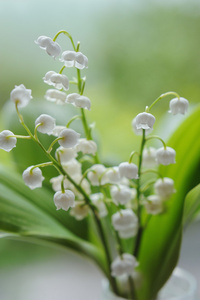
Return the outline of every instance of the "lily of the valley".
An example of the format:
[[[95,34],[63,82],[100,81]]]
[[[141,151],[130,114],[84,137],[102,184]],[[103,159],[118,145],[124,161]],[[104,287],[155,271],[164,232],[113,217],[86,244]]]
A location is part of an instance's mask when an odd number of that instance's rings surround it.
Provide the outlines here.
[[[144,205],[148,214],[155,215],[159,214],[163,212],[163,202],[162,198],[158,195],[152,195],[148,196],[146,201],[145,201]]]
[[[135,121],[136,127],[139,131],[139,129],[143,129],[147,130],[149,129],[153,129],[153,126],[155,122],[155,117],[151,114],[146,112],[142,112],[137,115]]]
[[[91,102],[89,98],[85,96],[81,95],[77,93],[71,93],[73,94],[69,94],[66,99],[66,103],[70,103],[74,105],[75,107],[82,108],[90,110],[91,106]]]
[[[67,97],[65,93],[57,90],[55,89],[50,89],[46,91],[45,96],[46,100],[53,102],[55,102],[57,104],[61,105],[65,103],[66,99],[66,97]]]
[[[44,36],[40,36],[35,42],[40,48],[46,50],[47,54],[55,58],[60,55],[61,51],[61,48],[59,44],[51,39],[50,37]]]
[[[105,185],[103,184],[107,183],[106,169],[104,165],[100,164],[96,164],[92,166],[90,170],[92,171],[88,172],[87,176],[93,186]]]
[[[138,177],[138,169],[137,165],[133,164],[134,163],[132,163],[124,162],[120,163],[119,168],[119,172],[122,178],[123,176],[129,179],[137,179]]]
[[[39,132],[49,134],[49,135],[52,134],[53,130],[55,126],[55,119],[52,117],[46,114],[41,114],[35,121],[35,126],[37,126],[37,129]]]
[[[73,130],[68,128],[65,129],[60,132],[59,137],[58,143],[61,144],[59,145],[65,148],[71,148],[77,145],[78,143],[79,137],[80,139],[80,134]]]
[[[66,190],[63,192],[64,191],[59,191],[54,194],[54,202],[57,209],[57,210],[62,209],[66,211],[70,210],[68,209],[75,206],[75,197],[74,193],[70,190]]]
[[[17,140],[13,133],[14,132],[12,132],[8,130],[5,130],[0,133],[0,149],[2,149],[8,152],[12,150],[12,149],[17,146],[16,145]]]
[[[173,193],[175,193],[174,185],[174,181],[170,178],[165,177],[163,178],[161,180],[161,178],[156,181],[154,185],[154,187],[156,194],[160,196],[161,198],[166,199],[170,197]]]
[[[120,256],[119,256],[112,262],[111,267],[111,275],[114,277],[116,277],[124,275],[131,275],[134,273],[135,269],[139,264],[138,262],[134,256],[128,253],[124,253]]]
[[[133,119],[131,125],[132,123],[132,128],[135,134],[138,135],[142,135],[143,133],[143,129],[141,128],[138,129],[136,125],[136,118]],[[147,128],[149,129],[145,129],[145,133],[146,135],[150,133],[153,129],[154,128]]]
[[[124,205],[128,203],[133,197],[133,194],[132,189],[131,189],[128,187],[123,185],[115,186],[116,185],[112,186],[110,190],[111,196],[115,203],[118,204]]]
[[[170,107],[169,113],[172,113],[174,115],[179,114],[177,113],[184,114],[187,112],[189,104],[188,100],[182,97],[178,98],[175,98],[171,100],[169,105]]]
[[[112,215],[112,224],[115,230],[119,232],[119,236],[122,238],[129,238],[134,236],[137,234],[138,226],[138,218],[136,214],[130,209],[121,209],[121,210]]]
[[[23,107],[27,106],[29,102],[32,98],[31,94],[31,90],[30,89],[26,89],[24,85],[22,84],[20,85],[15,87],[11,92],[10,97],[11,101],[13,101],[19,107]]]
[[[70,51],[64,51],[62,54],[60,61],[64,63],[66,67],[75,67],[79,69],[83,69],[87,67],[88,65],[88,58],[80,52]]]
[[[81,140],[80,138],[76,147],[77,151],[78,152],[82,152],[84,154],[90,154],[95,155],[95,154],[97,151],[97,147],[96,143],[92,140],[88,140],[85,138],[81,138]]]
[[[174,149],[170,147],[161,147],[163,148],[159,148],[156,152],[156,159],[157,163],[164,165],[174,164],[175,162],[175,157],[176,153]]]
[[[55,87],[57,89],[63,89],[67,91],[69,88],[69,81],[67,76],[66,75],[57,73],[53,71],[48,71],[43,78],[44,82]]]
[[[41,168],[36,167],[36,169],[34,166],[30,166],[25,170],[24,171],[22,175],[23,179],[25,183],[30,189],[34,189],[42,186],[42,182],[44,179],[43,175],[42,177],[42,173],[40,169]]]
[[[57,149],[55,155],[56,159],[59,159],[62,164],[69,162],[69,161],[77,156],[77,152],[75,147],[73,148],[66,148],[60,147],[58,148]]]
[[[84,219],[88,215],[89,211],[89,206],[84,204],[84,202],[82,201],[77,201],[76,200],[75,205],[70,211],[70,215],[74,217],[75,217],[75,219],[79,221]]]

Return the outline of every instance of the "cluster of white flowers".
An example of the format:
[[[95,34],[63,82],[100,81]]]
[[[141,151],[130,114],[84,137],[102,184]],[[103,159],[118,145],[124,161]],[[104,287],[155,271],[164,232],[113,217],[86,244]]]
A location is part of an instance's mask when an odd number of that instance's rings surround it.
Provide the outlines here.
[[[161,138],[153,136],[145,137],[151,133],[156,119],[150,112],[148,106],[145,112],[139,113],[132,121],[132,127],[137,135],[142,135],[142,143],[141,152],[136,154],[139,156],[138,165],[132,162],[135,151],[131,154],[129,160],[122,162],[115,166],[108,167],[101,163],[97,155],[97,145],[93,139],[84,114],[84,109],[91,110],[91,100],[83,95],[85,83],[85,78],[81,78],[80,71],[88,66],[88,58],[79,51],[79,46],[72,51],[68,50],[61,53],[61,47],[55,40],[45,36],[40,36],[35,42],[50,55],[55,58],[61,54],[60,62],[64,64],[60,72],[48,71],[43,78],[44,82],[55,88],[48,89],[45,95],[46,99],[57,104],[70,103],[81,110],[83,126],[85,130],[85,138],[76,131],[63,125],[56,125],[56,121],[53,117],[42,113],[35,121],[35,130],[30,136],[37,144],[41,144],[37,136],[37,131],[43,134],[54,135],[55,139],[50,145],[48,150],[43,149],[50,161],[33,166],[29,166],[23,173],[23,178],[26,185],[32,189],[41,187],[44,179],[40,168],[52,165],[59,171],[58,175],[50,180],[54,192],[54,202],[57,210],[62,209],[68,212],[78,220],[86,218],[89,214],[94,213],[94,217],[100,219],[107,217],[112,226],[113,232],[120,239],[136,239],[141,226],[141,209],[143,205],[142,213],[153,215],[163,213],[165,204],[175,192],[174,182],[171,178],[161,177],[157,171],[158,178],[154,182],[154,193],[149,192],[147,183],[148,196],[143,194],[140,181],[143,169],[156,172],[155,168],[160,164],[167,166],[175,163],[175,150],[167,146]],[[113,262],[110,267],[112,276],[116,277],[124,275],[132,276],[138,264],[136,256],[126,253],[121,253]],[[27,106],[32,98],[31,91],[21,84],[12,90],[10,97],[15,104],[19,117],[21,117],[18,108]],[[22,138],[7,130],[0,132],[0,148],[6,151],[10,151],[16,146],[17,138]],[[170,112],[174,115],[178,113],[184,114],[188,108],[188,101],[180,96],[170,101]],[[78,86],[78,93],[66,94],[70,87],[70,81],[66,75],[62,74],[63,70],[71,66],[78,70],[77,81],[72,82]],[[146,148],[146,142],[152,138],[158,138],[163,143],[163,147],[156,149],[152,147]],[[55,157],[52,156],[51,151],[56,143],[60,144],[55,151]],[[82,162],[89,156],[87,167],[83,167]],[[67,124],[71,124],[72,120],[68,120]],[[21,124],[24,125],[22,117]],[[159,98],[164,98],[164,94]]]

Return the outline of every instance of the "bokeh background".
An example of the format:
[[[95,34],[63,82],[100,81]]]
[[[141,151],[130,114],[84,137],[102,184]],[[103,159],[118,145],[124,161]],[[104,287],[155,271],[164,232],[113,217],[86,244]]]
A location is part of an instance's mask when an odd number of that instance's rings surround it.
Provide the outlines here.
[[[199,103],[200,87],[200,2],[196,0],[131,0],[59,0],[55,1],[47,0],[0,0],[0,106],[4,111],[4,105],[8,101],[10,92],[15,86],[22,83],[28,88],[32,89],[34,99],[40,99],[41,103],[45,101],[43,97],[47,87],[41,79],[48,70],[60,71],[60,63],[51,58],[34,43],[38,36],[44,35],[53,37],[59,29],[66,29],[73,37],[75,42],[81,41],[81,50],[89,59],[89,68],[84,72],[87,77],[86,94],[92,101],[92,110],[88,114],[89,119],[96,122],[96,138],[101,144],[101,155],[105,161],[117,162],[128,157],[133,148],[137,149],[139,138],[134,136],[131,127],[131,120],[162,93],[173,90],[190,101],[192,107]],[[46,246],[27,245],[26,243],[6,240],[0,240],[0,295],[0,299],[5,300],[55,299],[58,294],[60,300],[64,300],[63,291],[66,287],[69,299],[77,300],[82,299],[100,299],[100,282],[101,274],[90,262],[85,261],[71,253],[53,249]],[[180,262],[180,265],[192,272],[199,280],[200,275],[199,254],[200,244],[199,223],[195,223],[185,234]],[[175,123],[173,116],[167,115],[168,100],[158,104],[155,114],[163,122],[158,122],[155,130],[162,133],[166,137],[174,129]],[[68,40],[60,36],[58,40],[64,50],[70,45]],[[11,160],[11,156],[0,152],[0,162]],[[171,124],[166,132],[166,123]],[[180,116],[176,122],[182,121]],[[89,286],[91,290],[90,296],[88,292]],[[75,287],[78,281],[79,289]]]

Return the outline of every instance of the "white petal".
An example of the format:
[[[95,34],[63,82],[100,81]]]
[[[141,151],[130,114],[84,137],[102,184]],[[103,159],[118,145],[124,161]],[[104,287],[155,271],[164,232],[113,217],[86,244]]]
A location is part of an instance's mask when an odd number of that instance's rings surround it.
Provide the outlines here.
[[[17,146],[16,145],[17,140],[13,133],[12,132],[8,130],[5,130],[0,133],[0,149],[2,149],[8,152],[12,150],[12,149]]]
[[[57,210],[62,209],[66,211],[70,210],[68,209],[75,206],[75,197],[74,193],[70,190],[65,190],[64,193],[61,191],[56,192],[54,195],[54,202],[57,208]]]
[[[29,102],[32,98],[31,94],[31,90],[30,89],[26,89],[24,85],[22,84],[20,85],[15,87],[11,92],[10,97],[11,101],[12,101],[17,104],[18,107],[23,107],[27,106]]]
[[[40,124],[37,128],[38,131],[42,133],[44,133],[51,134],[55,126],[55,119],[52,117],[48,115],[44,114],[40,115],[35,121],[35,125],[36,127],[39,123]]]
[[[61,138],[58,142],[62,147],[67,148],[71,148],[77,145],[79,137],[80,137],[80,134],[75,131],[71,129],[65,128],[67,129],[62,130],[59,136]]]
[[[41,170],[37,167],[33,169],[32,170],[33,166],[29,166],[23,173],[23,179],[25,183],[30,189],[34,189],[42,186],[42,181],[44,180],[44,176],[43,178]]]

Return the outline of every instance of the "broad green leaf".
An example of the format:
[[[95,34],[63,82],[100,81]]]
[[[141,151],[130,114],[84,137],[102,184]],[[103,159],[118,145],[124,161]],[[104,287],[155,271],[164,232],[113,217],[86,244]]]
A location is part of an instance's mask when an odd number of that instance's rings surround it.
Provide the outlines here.
[[[86,233],[84,239],[73,233],[72,229],[75,233],[76,231],[70,222],[72,219],[68,213],[63,211],[56,211],[52,199],[52,193],[45,189],[45,188],[32,191],[26,187],[19,176],[6,168],[2,167],[0,169],[0,229],[2,238],[12,236],[21,238],[34,239],[38,241],[47,241],[70,248],[80,253],[83,253],[91,258],[105,271],[104,255],[101,247],[98,244],[98,247],[87,240],[87,236]],[[83,222],[78,228],[84,227],[83,224],[87,227],[87,223]]]
[[[188,225],[196,216],[200,211],[200,184],[199,184],[188,193],[185,200],[184,213],[183,219],[183,223],[184,227]]]
[[[199,175],[200,147],[199,131],[200,125],[200,107],[197,107],[193,113],[186,119],[174,133],[168,142],[167,145],[175,149],[177,154],[177,160],[176,164],[168,166],[164,166],[160,168],[161,173],[166,177],[174,178],[175,183],[175,187],[177,191],[167,203],[167,210],[164,214],[156,216],[152,216],[146,229],[143,234],[139,253],[140,271],[143,277],[143,282],[142,287],[138,292],[139,300],[150,300],[155,299],[157,293],[168,278],[176,265],[179,255],[180,246],[181,244],[182,220],[184,205],[184,200],[187,193],[195,184]]]

